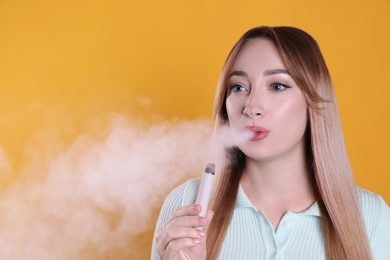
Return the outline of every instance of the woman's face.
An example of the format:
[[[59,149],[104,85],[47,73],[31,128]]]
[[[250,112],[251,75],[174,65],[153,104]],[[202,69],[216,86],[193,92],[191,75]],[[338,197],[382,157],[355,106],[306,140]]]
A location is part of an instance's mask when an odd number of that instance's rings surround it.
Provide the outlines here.
[[[307,103],[301,90],[296,84],[286,69],[275,46],[267,39],[258,38],[249,40],[240,51],[232,67],[232,72],[228,77],[228,96],[226,102],[228,117],[234,141],[240,150],[249,157],[258,160],[267,160],[283,156],[289,156],[303,151],[304,143],[303,139],[307,123]]]

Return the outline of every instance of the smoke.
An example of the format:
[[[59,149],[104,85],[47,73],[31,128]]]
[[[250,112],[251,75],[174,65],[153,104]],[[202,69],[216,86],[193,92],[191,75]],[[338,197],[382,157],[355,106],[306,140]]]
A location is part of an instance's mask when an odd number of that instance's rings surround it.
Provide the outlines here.
[[[9,170],[9,165],[7,155],[5,151],[1,146],[0,148],[0,172],[4,171]]]
[[[192,176],[200,176],[203,171],[212,130],[209,121],[205,120],[164,122],[153,126],[135,124],[121,116],[112,121],[104,137],[97,138],[84,134],[75,139],[68,148],[42,161],[31,161],[20,176],[1,191],[0,204],[2,211],[0,215],[0,259],[135,259],[139,237],[144,232],[153,228],[155,215],[168,192],[181,181]],[[0,146],[0,171],[10,168],[5,151]],[[35,155],[31,158],[40,158],[40,147],[28,148]],[[152,237],[146,243],[150,245]]]

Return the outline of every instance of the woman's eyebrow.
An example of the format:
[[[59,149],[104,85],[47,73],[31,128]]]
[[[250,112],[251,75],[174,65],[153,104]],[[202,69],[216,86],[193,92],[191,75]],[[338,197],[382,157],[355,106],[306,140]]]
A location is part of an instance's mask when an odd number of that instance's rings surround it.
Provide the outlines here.
[[[263,72],[264,77],[265,76],[268,76],[278,74],[288,74],[289,76],[289,72],[287,70],[281,69],[270,69],[272,70],[267,70]]]
[[[233,71],[232,73],[231,71],[229,78],[233,76],[239,76],[248,77],[248,74],[244,71]]]
[[[277,74],[286,74],[290,75],[288,71],[284,69],[271,69],[263,72],[263,76],[269,76]],[[231,71],[229,78],[233,76],[237,76],[248,77],[248,74],[244,71],[233,71],[232,73]]]

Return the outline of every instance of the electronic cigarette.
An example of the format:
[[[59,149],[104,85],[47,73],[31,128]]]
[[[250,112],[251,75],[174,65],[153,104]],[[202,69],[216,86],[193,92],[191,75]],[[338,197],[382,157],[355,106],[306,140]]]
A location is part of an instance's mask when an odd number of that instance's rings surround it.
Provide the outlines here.
[[[215,175],[215,164],[213,163],[207,163],[204,173],[201,179],[199,188],[196,200],[196,204],[200,204],[201,206],[201,211],[198,216],[205,217],[206,217],[208,207],[212,191],[213,186],[213,182]]]

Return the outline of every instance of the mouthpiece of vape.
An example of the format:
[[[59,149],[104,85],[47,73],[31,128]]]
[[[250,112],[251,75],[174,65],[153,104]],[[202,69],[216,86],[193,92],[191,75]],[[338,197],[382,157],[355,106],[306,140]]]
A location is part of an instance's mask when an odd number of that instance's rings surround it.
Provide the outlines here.
[[[215,164],[213,163],[207,163],[205,170],[205,173],[215,175]]]

